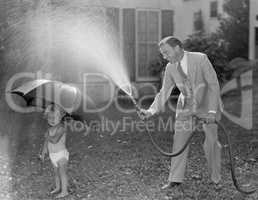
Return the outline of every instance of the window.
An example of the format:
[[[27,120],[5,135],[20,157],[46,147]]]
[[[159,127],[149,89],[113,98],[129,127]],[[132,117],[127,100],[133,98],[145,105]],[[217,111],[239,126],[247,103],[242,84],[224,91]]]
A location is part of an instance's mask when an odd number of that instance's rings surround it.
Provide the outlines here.
[[[162,10],[161,13],[161,32],[162,38],[166,37],[167,36],[173,35],[174,31],[174,11],[172,10]]]
[[[258,28],[255,28],[255,59],[258,59]]]
[[[136,76],[137,80],[155,80],[158,78],[156,77],[150,73],[150,65],[158,58],[159,54],[158,44],[160,37],[160,11],[154,10],[137,10],[136,17]]]
[[[217,17],[218,15],[218,2],[217,1],[213,1],[211,2],[210,3],[210,17]]]
[[[116,47],[120,47],[120,40],[114,41],[115,39],[119,38],[120,31],[119,28],[119,22],[120,24],[119,17],[119,10],[118,8],[114,8],[108,7],[110,8],[106,8],[106,16],[107,18],[106,23],[108,27],[108,31],[112,37],[113,38],[111,38],[116,46]]]
[[[194,21],[194,31],[202,31],[203,29],[203,23],[202,12],[201,10],[199,11],[194,13],[194,19],[193,17]]]
[[[123,53],[126,65],[128,67],[128,71],[130,74],[130,79],[131,81],[135,81],[135,77],[136,73],[135,74],[136,68],[136,67],[135,50],[136,50],[135,45],[136,45],[135,38],[136,31],[134,30],[136,29],[135,25],[136,21],[135,19],[136,13],[135,9],[131,8],[126,8],[124,9],[123,10],[122,28],[123,36]]]

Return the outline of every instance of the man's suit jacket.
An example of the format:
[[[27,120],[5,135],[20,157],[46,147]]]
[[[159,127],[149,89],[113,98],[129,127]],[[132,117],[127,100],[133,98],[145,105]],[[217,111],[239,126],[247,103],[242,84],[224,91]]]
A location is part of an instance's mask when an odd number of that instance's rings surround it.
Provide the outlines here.
[[[193,95],[191,97],[194,103],[194,107],[192,111],[195,114],[202,115],[206,115],[210,111],[215,111],[217,119],[219,119],[221,114],[222,108],[222,102],[220,96],[220,88],[216,73],[213,67],[208,58],[205,54],[197,52],[189,52],[185,51],[187,58],[187,76],[189,81],[192,88]],[[180,89],[184,81],[182,76],[178,70],[178,63],[172,64],[168,63],[165,70],[162,87],[160,91],[156,96],[155,99],[150,108],[151,113],[155,113],[161,111],[169,97],[173,88],[176,86]],[[182,93],[181,93],[178,100],[176,112],[178,114],[182,108]]]

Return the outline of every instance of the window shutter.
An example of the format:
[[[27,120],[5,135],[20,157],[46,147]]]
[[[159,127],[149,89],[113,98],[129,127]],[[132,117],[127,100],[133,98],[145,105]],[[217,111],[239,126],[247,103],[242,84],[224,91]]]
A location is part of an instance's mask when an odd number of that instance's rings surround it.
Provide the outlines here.
[[[124,51],[124,56],[128,69],[129,74],[130,72],[130,77],[131,81],[135,81],[135,37],[135,9],[123,9],[123,39],[124,45],[123,43]]]
[[[119,8],[114,8],[108,7],[110,8],[106,8],[107,21],[108,25],[108,32],[112,34],[110,35],[112,40],[113,41],[116,48],[119,49],[120,44],[119,27]]]
[[[194,31],[202,31],[203,29],[203,23],[202,12],[200,9],[199,11],[194,13]]]
[[[119,32],[119,8],[108,8],[107,7],[106,12],[109,22],[112,26],[113,31],[118,34]]]
[[[210,3],[210,17],[217,17],[218,13],[218,2],[217,1],[213,1],[211,2]]]
[[[162,38],[163,38],[167,36],[173,35],[174,31],[174,11],[172,10],[162,10],[162,34],[161,32]]]
[[[258,59],[258,28],[255,28],[255,59]]]

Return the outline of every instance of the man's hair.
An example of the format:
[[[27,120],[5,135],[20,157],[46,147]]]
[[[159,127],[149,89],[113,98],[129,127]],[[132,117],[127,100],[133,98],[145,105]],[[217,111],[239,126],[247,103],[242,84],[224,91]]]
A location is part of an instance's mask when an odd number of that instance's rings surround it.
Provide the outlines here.
[[[181,41],[173,36],[169,36],[164,38],[159,42],[158,46],[159,44],[159,48],[160,47],[165,44],[167,44],[171,46],[172,47],[176,47],[178,45],[181,49],[183,46],[183,45]]]

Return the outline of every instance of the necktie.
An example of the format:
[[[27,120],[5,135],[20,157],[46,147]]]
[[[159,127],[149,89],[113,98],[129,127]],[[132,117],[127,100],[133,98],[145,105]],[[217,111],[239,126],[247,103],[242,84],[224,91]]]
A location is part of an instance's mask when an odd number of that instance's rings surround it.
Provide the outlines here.
[[[183,78],[183,79],[187,79],[187,75],[185,73],[182,68],[181,61],[180,63],[179,61],[178,66],[177,68],[179,72]]]
[[[179,61],[177,68],[178,71],[183,79],[183,83],[182,84],[179,88],[180,92],[181,90],[182,96],[182,105],[184,108],[185,102],[185,98],[189,99],[190,97],[191,99],[191,85],[189,80],[188,77],[183,70],[180,62]]]

